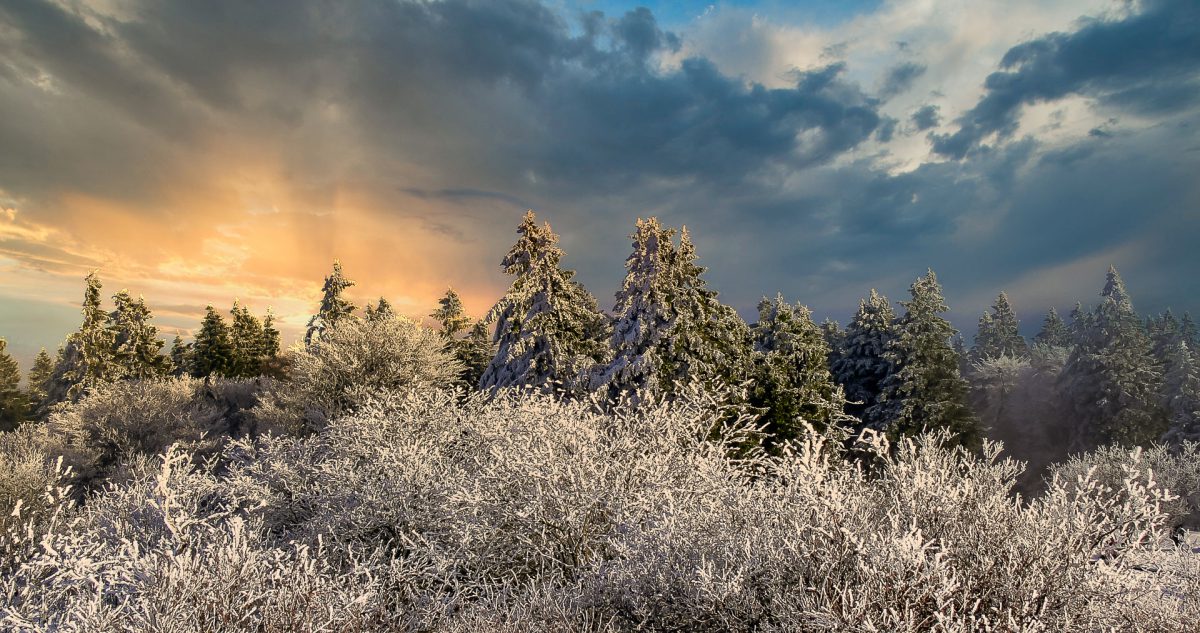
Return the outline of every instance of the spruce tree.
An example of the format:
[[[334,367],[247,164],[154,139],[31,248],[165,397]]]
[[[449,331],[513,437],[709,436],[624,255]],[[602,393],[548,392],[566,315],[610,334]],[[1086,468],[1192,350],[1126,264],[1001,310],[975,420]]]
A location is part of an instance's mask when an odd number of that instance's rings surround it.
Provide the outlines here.
[[[471,319],[465,315],[463,305],[459,296],[452,288],[448,288],[445,294],[439,301],[439,308],[429,315],[441,325],[440,330],[443,336],[451,340],[457,339],[461,333],[467,331],[471,326]]]
[[[1001,291],[993,305],[991,313],[986,313],[980,318],[979,329],[971,355],[973,361],[1004,356],[1015,358],[1024,358],[1028,356],[1028,344],[1019,333],[1019,323],[1006,293]]]
[[[221,315],[210,304],[206,309],[206,314],[193,344],[192,373],[193,377],[226,376],[234,370],[234,350],[229,329]]]
[[[96,385],[114,380],[119,372],[113,357],[114,339],[113,332],[106,327],[109,315],[101,306],[101,295],[102,285],[97,272],[93,271],[85,279],[86,287],[82,310],[83,318],[80,328],[69,336],[62,348],[48,387],[47,405],[64,401],[76,401],[86,392]]]
[[[843,350],[832,366],[832,372],[837,383],[843,387],[847,401],[846,412],[861,419],[866,426],[880,428],[884,423],[878,403],[883,381],[893,372],[893,366],[886,356],[887,347],[894,336],[895,315],[887,298],[872,289],[869,297],[860,301],[860,306],[846,329]]]
[[[236,299],[231,310],[232,323],[230,329],[230,339],[232,350],[231,362],[226,374],[229,377],[248,378],[260,375],[267,354],[264,349],[264,326],[247,308]]]
[[[1185,312],[1181,319],[1179,328],[1181,337],[1195,355],[1200,349],[1200,336],[1197,331],[1197,327],[1190,314]]]
[[[461,342],[461,346],[457,350],[457,356],[464,366],[463,383],[472,387],[478,386],[495,353],[492,336],[485,321],[477,321],[472,325],[468,334]]]
[[[170,372],[170,360],[160,353],[165,342],[158,338],[157,328],[151,323],[152,315],[143,298],[134,299],[125,289],[113,296],[115,310],[110,314],[108,328],[114,341],[112,355],[115,367],[115,377],[139,379],[163,376]]]
[[[1065,348],[1071,346],[1071,334],[1067,325],[1059,315],[1055,308],[1051,307],[1046,316],[1041,329],[1034,339],[1034,344],[1052,347],[1061,347]]]
[[[20,388],[21,374],[17,361],[10,356],[7,351],[7,342],[4,338],[0,338],[0,431],[7,431],[14,428],[27,418],[29,406],[29,401],[26,393]]]
[[[896,369],[885,381],[880,401],[883,409],[884,428],[892,437],[917,434],[924,430],[946,429],[951,433],[953,443],[976,447],[981,439],[979,424],[967,404],[968,387],[959,370],[959,359],[950,342],[957,332],[941,315],[948,310],[934,271],[930,269],[924,277],[918,278],[910,288],[911,300],[902,303],[907,312],[897,323],[894,336],[889,342],[885,357]]]
[[[755,379],[750,401],[753,406],[765,410],[762,417],[766,434],[765,447],[775,453],[783,443],[797,438],[803,427],[801,421],[806,421],[821,431],[838,422],[843,418],[843,401],[841,391],[834,383],[827,364],[829,349],[821,330],[812,320],[810,312],[804,305],[791,306],[779,294],[774,300],[762,299],[758,306],[759,319],[752,328],[755,368]]]
[[[393,318],[397,315],[390,303],[384,297],[380,297],[377,304],[373,306],[369,303],[364,309],[364,317],[367,322],[374,322]]]
[[[1101,302],[1090,317],[1074,319],[1081,324],[1075,346],[1060,377],[1060,382],[1069,399],[1076,423],[1072,443],[1072,450],[1088,450],[1101,444],[1147,445],[1161,436],[1166,430],[1165,416],[1158,405],[1162,382],[1161,371],[1153,359],[1151,343],[1142,322],[1135,312],[1123,282],[1115,268],[1110,267]]]
[[[1168,419],[1168,430],[1163,439],[1169,443],[1176,444],[1183,441],[1200,441],[1200,364],[1186,342],[1181,339],[1168,358],[1164,383],[1164,405]]]
[[[522,387],[548,392],[577,390],[583,385],[587,370],[605,355],[606,318],[597,307],[594,297],[578,282],[573,279],[574,272],[560,267],[563,251],[556,245],[558,237],[552,231],[548,223],[539,228],[533,211],[528,211],[518,229],[519,239],[501,262],[504,272],[515,277],[510,288],[489,313],[487,323],[495,323],[496,352],[481,378],[479,388],[494,391],[506,387]]]
[[[845,345],[846,332],[842,329],[837,321],[827,317],[820,326],[823,336],[829,349],[829,353],[827,357],[827,364],[831,371],[838,363]]]
[[[354,281],[350,280],[344,276],[340,262],[335,259],[331,274],[326,278],[323,287],[323,297],[317,313],[310,318],[305,338],[305,345],[310,348],[318,343],[323,332],[327,329],[335,326],[338,321],[345,318],[351,318],[356,306],[343,296],[345,290],[355,285]]]
[[[173,340],[170,351],[170,355],[172,366],[172,375],[176,377],[192,374],[193,354],[192,343],[185,344],[181,336],[177,334]]]
[[[275,326],[275,315],[269,306],[262,323],[262,337],[260,348],[264,360],[268,362],[273,359],[279,356],[281,349],[281,335],[279,331]]]
[[[1152,355],[1157,363],[1164,369],[1171,359],[1180,343],[1185,343],[1180,323],[1174,316],[1169,308],[1157,318],[1148,318],[1146,330],[1152,344]]]
[[[32,411],[39,411],[42,403],[46,400],[47,396],[49,383],[54,370],[54,362],[43,346],[35,358],[34,362],[27,376],[27,399]]]

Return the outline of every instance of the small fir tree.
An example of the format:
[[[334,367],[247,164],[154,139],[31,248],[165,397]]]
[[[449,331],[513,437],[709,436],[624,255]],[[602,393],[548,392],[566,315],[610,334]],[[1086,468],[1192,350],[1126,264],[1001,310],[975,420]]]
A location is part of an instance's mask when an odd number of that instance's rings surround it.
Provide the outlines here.
[[[1071,338],[1070,329],[1060,316],[1055,308],[1051,306],[1043,322],[1042,328],[1034,338],[1034,343],[1038,345],[1067,348],[1071,345]]]
[[[843,347],[840,354],[831,367],[836,382],[843,387],[847,401],[846,412],[861,419],[865,426],[880,428],[884,424],[878,402],[884,380],[892,373],[894,368],[886,355],[887,347],[895,334],[894,327],[895,315],[888,299],[872,289],[868,298],[861,300],[857,311],[846,330]]]
[[[34,362],[27,376],[27,399],[29,403],[31,412],[39,412],[42,404],[47,398],[49,383],[54,370],[54,362],[43,346],[35,358]]]
[[[176,377],[187,375],[191,375],[193,362],[193,351],[191,343],[184,343],[182,336],[178,335],[174,337],[170,351],[170,355],[172,366],[172,375]]]
[[[471,319],[465,314],[463,305],[459,296],[452,288],[448,288],[445,294],[439,300],[439,308],[429,315],[440,324],[440,330],[444,337],[451,340],[457,339],[471,327]]]
[[[226,375],[230,377],[247,378],[260,375],[267,354],[264,349],[264,326],[250,311],[247,307],[235,299],[231,312],[232,322],[230,329],[231,361]]]
[[[326,278],[323,287],[323,297],[317,313],[310,319],[305,337],[305,347],[312,347],[318,343],[323,332],[327,329],[335,326],[338,321],[345,318],[352,318],[356,306],[343,296],[347,288],[355,286],[355,282],[345,277],[340,262],[335,259],[331,274]]]
[[[139,297],[135,300],[125,289],[113,296],[115,310],[110,314],[108,327],[113,341],[112,355],[115,366],[115,377],[139,379],[163,376],[170,372],[170,360],[161,353],[164,342],[158,338],[157,328],[151,323],[152,315],[143,298]]]
[[[193,344],[192,375],[201,378],[214,375],[219,376],[229,375],[234,368],[234,350],[229,329],[221,315],[210,304],[206,309],[206,314]]]
[[[0,431],[9,431],[24,421],[28,413],[29,403],[27,395],[20,387],[21,373],[17,361],[11,357],[7,351],[7,342],[4,338],[0,338]]]
[[[93,386],[114,380],[118,374],[117,367],[113,357],[114,339],[113,332],[107,328],[108,314],[101,305],[101,295],[102,285],[97,272],[93,271],[85,279],[86,287],[82,310],[83,318],[80,328],[69,336],[62,349],[48,388],[47,405],[64,401],[76,401]]]
[[[372,323],[383,320],[394,318],[396,314],[393,307],[384,297],[380,297],[377,304],[373,306],[368,303],[364,310],[364,319]]]

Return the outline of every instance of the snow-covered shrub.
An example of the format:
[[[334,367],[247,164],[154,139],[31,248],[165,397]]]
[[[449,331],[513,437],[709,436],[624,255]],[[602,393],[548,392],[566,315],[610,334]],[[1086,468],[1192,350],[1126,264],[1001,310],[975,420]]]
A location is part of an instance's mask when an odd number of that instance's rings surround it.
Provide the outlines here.
[[[245,437],[227,444],[220,462],[198,462],[176,447],[158,459],[138,458],[128,467],[130,478],[91,498],[0,581],[0,627],[15,630],[329,631],[338,630],[473,630],[1086,631],[1127,627],[1134,617],[1159,625],[1157,630],[1185,630],[1199,613],[1193,559],[1152,548],[1162,530],[1164,492],[1137,467],[1109,486],[1089,476],[1052,480],[1044,496],[1025,502],[1010,494],[1019,467],[988,444],[982,457],[947,445],[944,434],[902,439],[896,447],[870,436],[863,449],[874,454],[871,473],[846,456],[841,442],[812,431],[774,456],[733,451],[737,430],[709,440],[712,420],[723,415],[710,396],[692,394],[667,405],[612,409],[502,391],[495,399],[433,390],[407,390],[368,397],[356,410],[308,436]]]
[[[409,387],[450,385],[459,377],[463,369],[441,334],[400,316],[374,320],[345,319],[323,333],[319,343],[308,349],[298,347],[290,351],[290,379],[277,385],[272,396],[256,414],[258,418],[279,428],[286,428],[300,423],[312,429],[321,428],[330,420],[352,410],[373,394]]]
[[[1149,448],[1135,451],[1116,446],[1102,447],[1090,453],[1075,455],[1052,470],[1065,481],[1072,481],[1085,472],[1092,471],[1094,479],[1116,488],[1127,475],[1126,471],[1132,467],[1144,476],[1150,473],[1159,485],[1172,493],[1176,498],[1164,504],[1168,525],[1172,527],[1182,526],[1194,530],[1200,527],[1200,443],[1185,442],[1175,448],[1156,444]]]
[[[133,455],[158,455],[174,442],[186,442],[198,449],[211,450],[216,446],[218,436],[225,431],[224,417],[228,410],[211,385],[194,378],[168,378],[115,382],[99,385],[77,402],[60,406],[46,421],[50,454],[62,454],[69,465],[73,467],[80,482],[93,482],[111,474]]]
[[[69,473],[60,460],[52,458],[47,454],[45,430],[34,424],[25,424],[11,431],[0,433],[0,573],[22,558],[44,533],[53,527],[55,516],[68,492],[66,483]]]

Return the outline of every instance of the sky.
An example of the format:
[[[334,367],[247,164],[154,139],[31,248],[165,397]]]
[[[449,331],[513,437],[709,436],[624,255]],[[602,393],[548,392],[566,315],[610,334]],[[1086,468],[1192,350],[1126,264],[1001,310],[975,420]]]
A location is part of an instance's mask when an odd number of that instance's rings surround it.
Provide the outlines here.
[[[621,282],[635,219],[650,216],[691,231],[710,286],[750,320],[760,297],[778,293],[844,323],[871,288],[902,301],[912,281],[932,266],[943,283],[953,322],[967,334],[998,292],[1007,290],[1030,336],[1048,307],[1095,303],[1109,265],[1118,266],[1141,313],[1200,310],[1200,4],[1192,0],[958,0],[653,2],[643,5],[612,0],[365,0],[356,3],[139,0],[6,0],[0,7],[0,330],[24,367],[40,346],[52,350],[78,325],[84,275],[97,268],[108,296],[123,288],[145,296],[165,337],[195,329],[207,303],[227,310],[236,298],[261,315],[271,305],[289,341],[299,335],[335,257],[358,284],[349,294],[361,304],[383,295],[409,316],[426,316],[449,285],[476,316],[486,311],[509,284],[499,265],[526,208],[552,224],[577,276],[608,309]]]

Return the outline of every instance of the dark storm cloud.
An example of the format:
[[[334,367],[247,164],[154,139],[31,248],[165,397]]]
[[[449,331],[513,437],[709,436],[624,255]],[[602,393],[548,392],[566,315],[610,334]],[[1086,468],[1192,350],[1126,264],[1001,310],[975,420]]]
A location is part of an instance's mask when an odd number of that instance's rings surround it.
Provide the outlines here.
[[[938,126],[941,120],[938,106],[930,104],[923,106],[914,112],[911,116],[911,121],[918,131],[923,131]]]
[[[882,85],[879,91],[879,96],[886,99],[907,91],[915,80],[924,74],[926,70],[926,65],[913,62],[905,62],[890,68],[885,74]]]
[[[935,153],[959,159],[993,133],[1003,139],[1015,132],[1022,106],[1079,94],[1123,110],[1156,115],[1194,108],[1200,91],[1200,4],[1193,0],[1156,0],[1143,3],[1143,11],[1118,20],[1089,20],[1073,33],[1053,33],[1010,48],[1000,62],[1001,70],[988,76],[985,83],[986,94],[973,108],[958,119],[959,130],[952,134],[931,136]]]

